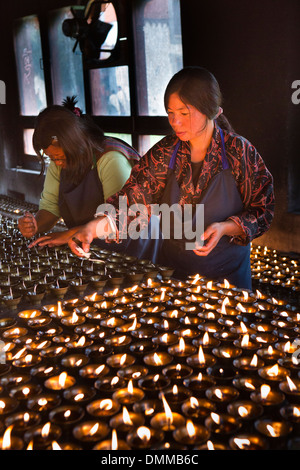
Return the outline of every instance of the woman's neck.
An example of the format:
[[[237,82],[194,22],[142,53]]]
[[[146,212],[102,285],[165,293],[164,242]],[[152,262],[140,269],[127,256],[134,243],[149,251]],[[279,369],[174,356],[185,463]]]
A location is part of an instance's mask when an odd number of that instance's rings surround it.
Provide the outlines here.
[[[204,160],[207,150],[210,145],[212,138],[214,130],[214,124],[213,120],[209,120],[205,129],[201,133],[201,134],[190,141],[191,155],[191,162],[199,162]]]

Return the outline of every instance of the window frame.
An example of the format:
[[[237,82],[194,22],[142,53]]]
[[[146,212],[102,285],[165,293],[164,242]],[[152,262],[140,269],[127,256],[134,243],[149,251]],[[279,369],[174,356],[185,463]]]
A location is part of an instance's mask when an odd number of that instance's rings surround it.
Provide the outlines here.
[[[134,23],[135,8],[143,2],[148,0],[126,0],[126,4],[121,0],[111,0],[116,10],[117,17],[123,19],[118,23],[119,31],[119,38],[127,37],[127,40],[118,41],[118,47],[119,59],[112,58],[97,64],[89,65],[83,62],[83,75],[85,97],[86,113],[92,115],[96,123],[102,128],[104,132],[132,134],[132,146],[139,150],[139,136],[144,135],[161,135],[162,137],[170,133],[171,131],[167,116],[151,116],[139,115],[138,110],[138,92],[137,79],[135,70],[136,62],[136,55],[138,52],[135,47],[134,34],[135,21]],[[89,81],[89,69],[117,66],[120,65],[127,65],[129,70],[129,89],[131,109],[131,116],[96,116],[91,114],[91,93]],[[53,100],[50,57],[50,48],[48,31],[49,11],[72,6],[72,0],[54,0],[48,8],[43,8],[40,1],[35,13],[39,19],[45,81],[47,106],[53,104]],[[20,148],[23,148],[23,152],[18,157],[17,165],[25,169],[34,170],[39,170],[41,166],[36,156],[28,155],[24,153],[23,136],[24,129],[34,128],[36,116],[21,116],[19,107],[18,124],[21,134],[18,140]],[[32,13],[28,11],[20,17],[24,17]],[[181,12],[181,2],[180,4],[180,14]]]

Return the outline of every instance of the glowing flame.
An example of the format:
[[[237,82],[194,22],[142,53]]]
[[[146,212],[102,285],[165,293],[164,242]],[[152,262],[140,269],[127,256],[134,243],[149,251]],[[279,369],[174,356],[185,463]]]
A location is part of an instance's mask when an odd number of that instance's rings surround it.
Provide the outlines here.
[[[185,342],[183,338],[181,337],[179,340],[179,350],[180,352],[184,352],[185,350]]]
[[[132,380],[129,380],[127,388],[128,392],[128,393],[132,395],[133,393],[133,384]]]
[[[75,401],[77,402],[78,401],[82,400],[84,397],[84,393],[79,393],[75,395],[74,400]]]
[[[161,289],[162,291],[161,295],[160,300],[164,300],[166,293],[166,288],[163,288]]]
[[[162,361],[156,352],[155,352],[153,356],[155,364],[158,365],[162,365],[163,363]]]
[[[90,296],[90,300],[92,301],[96,301],[95,300],[97,296],[97,292],[96,292]]]
[[[203,341],[202,339],[203,345],[208,345],[209,343],[209,336],[208,332],[205,332],[203,336]]]
[[[243,347],[247,347],[249,344],[249,334],[244,334],[242,338],[241,345]]]
[[[223,394],[221,390],[219,389],[215,389],[215,394],[218,399],[222,399],[223,398]]]
[[[128,331],[131,331],[136,329],[137,325],[137,318],[135,317],[131,326],[129,328],[128,326]],[[124,340],[123,341],[125,340],[126,336],[124,336]]]
[[[57,306],[57,316],[59,317],[63,316],[62,306],[60,301],[58,301]]]
[[[37,403],[38,403],[38,405],[42,407],[46,406],[48,402],[46,398],[40,398]]]
[[[245,447],[250,446],[251,443],[249,439],[245,438],[234,438],[234,443],[241,449],[243,449]]]
[[[168,333],[166,333],[162,335],[161,340],[163,342],[167,343],[168,339]]]
[[[298,417],[300,417],[300,409],[295,406],[293,408],[293,416]]]
[[[137,430],[137,434],[140,439],[145,443],[149,442],[149,441],[151,438],[151,433],[150,429],[144,426],[140,426]]]
[[[186,427],[188,436],[191,437],[195,436],[196,432],[193,422],[191,420],[187,420]]]
[[[111,399],[103,399],[102,401],[101,399],[100,405],[100,409],[103,410],[111,410],[113,407],[113,403]]]
[[[173,420],[173,415],[171,409],[168,404],[167,399],[166,401],[165,397],[163,393],[161,396],[163,404],[165,414],[169,425],[172,424]]]
[[[238,414],[242,417],[246,417],[248,415],[248,411],[246,407],[242,406],[239,406],[238,409]]]
[[[30,392],[30,388],[26,387],[25,386],[22,390],[22,392],[25,396],[29,394]]]
[[[116,322],[116,318],[115,317],[111,317],[107,322],[107,325],[112,327],[114,326]]]
[[[58,380],[58,381],[60,388],[64,388],[66,381],[67,377],[67,373],[65,372],[63,372],[59,375]]]
[[[256,290],[256,295],[258,299],[262,299],[263,297],[262,293],[258,290]]]
[[[97,433],[97,432],[99,428],[99,423],[97,423],[91,427],[89,431],[89,435],[92,436]]]
[[[250,366],[253,367],[257,367],[258,362],[258,358],[256,354],[254,354],[250,363]]]
[[[236,309],[244,313],[246,312],[246,310],[241,303],[238,303],[236,307]]]
[[[49,435],[51,424],[52,423],[48,422],[42,427],[41,432],[42,439],[43,437],[44,439],[48,437]]]
[[[126,362],[127,358],[127,354],[123,354],[120,358],[120,366],[123,366]]]
[[[220,416],[217,414],[213,412],[211,412],[211,417],[213,421],[217,424],[220,424]]]
[[[221,313],[226,315],[227,311],[226,313],[226,304],[227,306],[230,302],[229,298],[227,297],[226,296],[222,302],[221,311]]]
[[[26,364],[30,364],[33,358],[34,357],[30,354],[27,354],[24,359],[26,363]]]
[[[62,450],[58,443],[55,441],[53,441],[52,444],[52,450]]]
[[[112,386],[118,383],[119,382],[119,378],[120,377],[117,376],[113,377],[110,383]]]
[[[212,442],[213,441],[208,440],[207,442],[207,446],[208,450],[215,450],[214,446]]]
[[[247,329],[246,325],[242,322],[240,322],[240,326],[241,326],[242,333],[247,333],[248,330]]]
[[[129,425],[133,425],[133,423],[131,419],[128,411],[126,407],[125,406],[123,407],[122,418],[124,423]]]
[[[276,437],[280,436],[280,430],[275,426],[274,426],[267,424],[266,427],[271,437]]]
[[[198,354],[198,359],[200,364],[205,364],[205,358],[202,347],[200,344]]]
[[[261,398],[264,399],[266,399],[268,396],[271,389],[271,387],[269,385],[265,384],[263,384],[260,389]]]
[[[291,377],[287,376],[286,379],[287,380],[290,391],[292,392],[297,390],[297,386],[295,384],[290,378]]]
[[[192,280],[192,284],[196,284],[200,278],[200,275],[198,274],[197,273],[194,277],[193,282]]]
[[[72,317],[71,315],[70,323],[73,324],[77,323],[77,322],[79,318],[77,314],[75,313],[77,312],[73,312]]]
[[[113,450],[117,450],[118,448],[118,443],[117,434],[115,429],[113,429],[112,432],[111,449]]]
[[[2,450],[7,450],[11,448],[11,433],[13,426],[14,425],[10,425],[6,430],[3,436],[2,446]]]
[[[267,375],[271,377],[275,377],[278,376],[279,370],[278,365],[276,364],[268,370],[267,371]]]
[[[84,346],[86,340],[84,336],[81,336],[77,342],[76,344],[79,348],[80,347]]]
[[[64,413],[64,418],[67,419],[71,416],[71,410],[66,410]]]
[[[248,300],[249,296],[248,292],[247,291],[243,291],[243,300],[246,301]]]
[[[194,397],[190,397],[190,404],[191,408],[192,408],[196,409],[199,405],[199,403],[198,399]]]
[[[94,375],[98,375],[104,370],[105,366],[103,363],[102,365],[101,365],[95,369],[94,373],[96,374]]]

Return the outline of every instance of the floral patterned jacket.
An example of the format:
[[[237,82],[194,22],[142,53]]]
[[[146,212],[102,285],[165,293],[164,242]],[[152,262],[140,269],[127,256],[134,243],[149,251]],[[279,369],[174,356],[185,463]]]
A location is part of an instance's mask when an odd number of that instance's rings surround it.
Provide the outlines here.
[[[268,230],[274,215],[274,200],[273,179],[262,158],[253,145],[246,139],[236,134],[223,131],[225,144],[226,155],[239,192],[243,203],[244,210],[240,214],[229,217],[243,229],[243,235],[231,239],[236,243],[245,245]],[[109,198],[106,202],[116,207],[116,223],[117,235],[126,230],[133,217],[129,216],[124,225],[124,217],[120,217],[119,204],[119,197],[124,196],[128,207],[133,204],[142,204],[149,208],[151,204],[159,204],[165,187],[168,168],[172,153],[178,139],[175,135],[168,135],[161,140],[148,151],[133,168],[130,177],[120,192]],[[180,197],[179,204],[200,204],[202,195],[212,178],[222,170],[221,157],[221,139],[219,129],[215,124],[212,141],[207,151],[196,188],[193,184],[189,142],[182,141],[177,154],[175,174],[180,187]]]

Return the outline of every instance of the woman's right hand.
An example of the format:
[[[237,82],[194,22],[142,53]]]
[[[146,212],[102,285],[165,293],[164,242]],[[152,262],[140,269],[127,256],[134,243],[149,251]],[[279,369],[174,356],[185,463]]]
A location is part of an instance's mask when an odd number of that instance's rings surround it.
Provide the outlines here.
[[[68,242],[69,247],[73,253],[77,256],[81,257],[85,257],[85,253],[88,253],[90,249],[90,245],[92,242],[94,238],[93,233],[89,225],[89,224],[86,225],[81,227],[73,236]],[[81,248],[80,246],[81,243]]]
[[[71,239],[69,239],[68,244],[72,252],[76,255],[80,257],[85,257],[85,254],[89,252],[91,244],[94,238],[103,236],[105,237],[110,234],[109,225],[107,221],[106,217],[99,217],[89,222],[85,225],[80,227],[73,235]]]
[[[33,214],[29,212],[25,212],[24,216],[19,218],[18,221],[18,227],[21,233],[24,237],[29,238],[33,237],[37,232],[38,228],[36,220]]]

